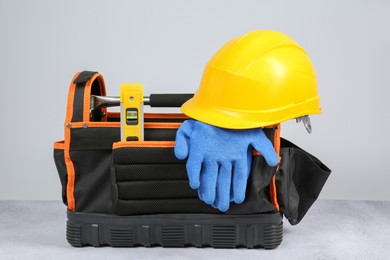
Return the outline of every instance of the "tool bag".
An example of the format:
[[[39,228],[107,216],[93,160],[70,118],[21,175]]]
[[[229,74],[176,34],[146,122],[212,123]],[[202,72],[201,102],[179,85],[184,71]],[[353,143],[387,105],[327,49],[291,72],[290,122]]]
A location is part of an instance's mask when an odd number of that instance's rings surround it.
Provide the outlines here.
[[[187,117],[182,114],[144,113],[144,141],[120,142],[120,113],[108,112],[106,108],[90,109],[91,95],[106,96],[106,90],[102,75],[96,72],[84,71],[75,75],[70,85],[64,129],[66,139],[54,143],[54,159],[62,186],[62,199],[67,208],[67,239],[70,244],[77,247],[88,245],[97,246],[109,245],[114,247],[141,246],[181,247],[188,246],[202,247],[206,246],[230,248],[239,247],[255,248],[262,247],[269,249],[277,247],[282,241],[283,227],[282,220],[283,214],[292,225],[299,223],[318,196],[331,171],[320,160],[288,141],[280,138],[280,124],[264,128],[265,135],[270,139],[281,159],[278,167],[269,167],[260,153],[254,151],[251,171],[248,182],[245,201],[239,205],[232,203],[230,209],[224,213],[217,210],[198,199],[197,192],[189,187],[185,162],[175,158],[173,150],[176,131]],[[170,101],[163,100],[164,105]],[[155,100],[156,105],[161,100]]]

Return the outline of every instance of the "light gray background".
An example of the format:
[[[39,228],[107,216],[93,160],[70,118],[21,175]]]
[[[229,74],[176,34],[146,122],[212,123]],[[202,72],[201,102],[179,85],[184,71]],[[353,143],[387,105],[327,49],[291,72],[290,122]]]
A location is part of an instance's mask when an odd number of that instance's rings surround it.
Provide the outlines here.
[[[105,76],[109,95],[118,95],[120,82],[140,82],[144,84],[146,93],[193,92],[197,89],[206,62],[224,43],[234,37],[256,29],[272,29],[286,33],[296,40],[309,54],[317,72],[323,111],[322,115],[312,117],[313,134],[308,135],[302,126],[291,121],[283,124],[282,134],[319,158],[334,171],[320,195],[325,199],[351,199],[390,200],[390,173],[388,169],[390,138],[389,108],[390,40],[390,1],[381,0],[363,1],[309,1],[262,1],[258,0],[224,1],[139,0],[135,1],[42,1],[0,0],[0,81],[1,95],[0,106],[1,114],[0,151],[0,199],[60,199],[60,186],[52,156],[52,142],[63,139],[63,127],[68,87],[73,75],[79,70],[97,70]]]

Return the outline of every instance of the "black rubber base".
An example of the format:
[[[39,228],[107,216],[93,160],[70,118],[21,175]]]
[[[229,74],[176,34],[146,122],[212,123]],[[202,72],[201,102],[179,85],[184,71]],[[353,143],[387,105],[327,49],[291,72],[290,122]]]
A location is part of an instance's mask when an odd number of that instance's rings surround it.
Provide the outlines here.
[[[282,216],[278,213],[267,214],[237,215],[197,214],[168,214],[133,216],[122,216],[84,213],[80,213],[68,211],[67,214],[68,219],[67,224],[67,240],[72,246],[79,247],[90,245],[97,247],[101,246],[124,247],[145,246],[180,247],[193,246],[198,247],[231,248],[239,247],[272,249],[281,244],[283,233]]]

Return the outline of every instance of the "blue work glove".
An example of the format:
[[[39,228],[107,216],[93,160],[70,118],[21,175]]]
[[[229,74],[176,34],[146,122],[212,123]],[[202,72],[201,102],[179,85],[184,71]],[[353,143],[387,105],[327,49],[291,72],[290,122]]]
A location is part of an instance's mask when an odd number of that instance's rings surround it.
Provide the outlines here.
[[[194,120],[185,120],[177,132],[174,151],[177,158],[182,160],[188,158],[186,166],[190,185],[192,189],[198,189],[198,194],[200,199],[223,212],[228,211],[231,200],[238,204],[244,202],[248,176],[249,177],[252,160],[252,147],[263,155],[268,165],[275,166],[278,164],[278,157],[273,147],[271,142],[266,136],[261,128],[238,130],[226,129],[213,126]]]

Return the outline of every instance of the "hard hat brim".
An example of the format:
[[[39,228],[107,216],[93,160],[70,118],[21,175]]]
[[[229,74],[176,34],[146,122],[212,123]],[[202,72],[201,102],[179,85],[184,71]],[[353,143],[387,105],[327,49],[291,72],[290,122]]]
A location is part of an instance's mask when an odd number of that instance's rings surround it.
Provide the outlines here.
[[[253,113],[238,111],[222,108],[200,106],[196,101],[196,94],[195,96],[183,104],[181,108],[182,112],[189,117],[214,126],[230,129],[247,129],[264,127],[278,124],[288,120],[311,114],[320,114],[322,111],[320,107],[320,100],[319,96],[298,104],[296,104],[276,110],[268,111],[253,111]],[[282,117],[286,115],[285,110],[289,110],[289,113],[287,117]],[[276,117],[280,120],[275,120]],[[314,107],[318,108],[313,110]]]

